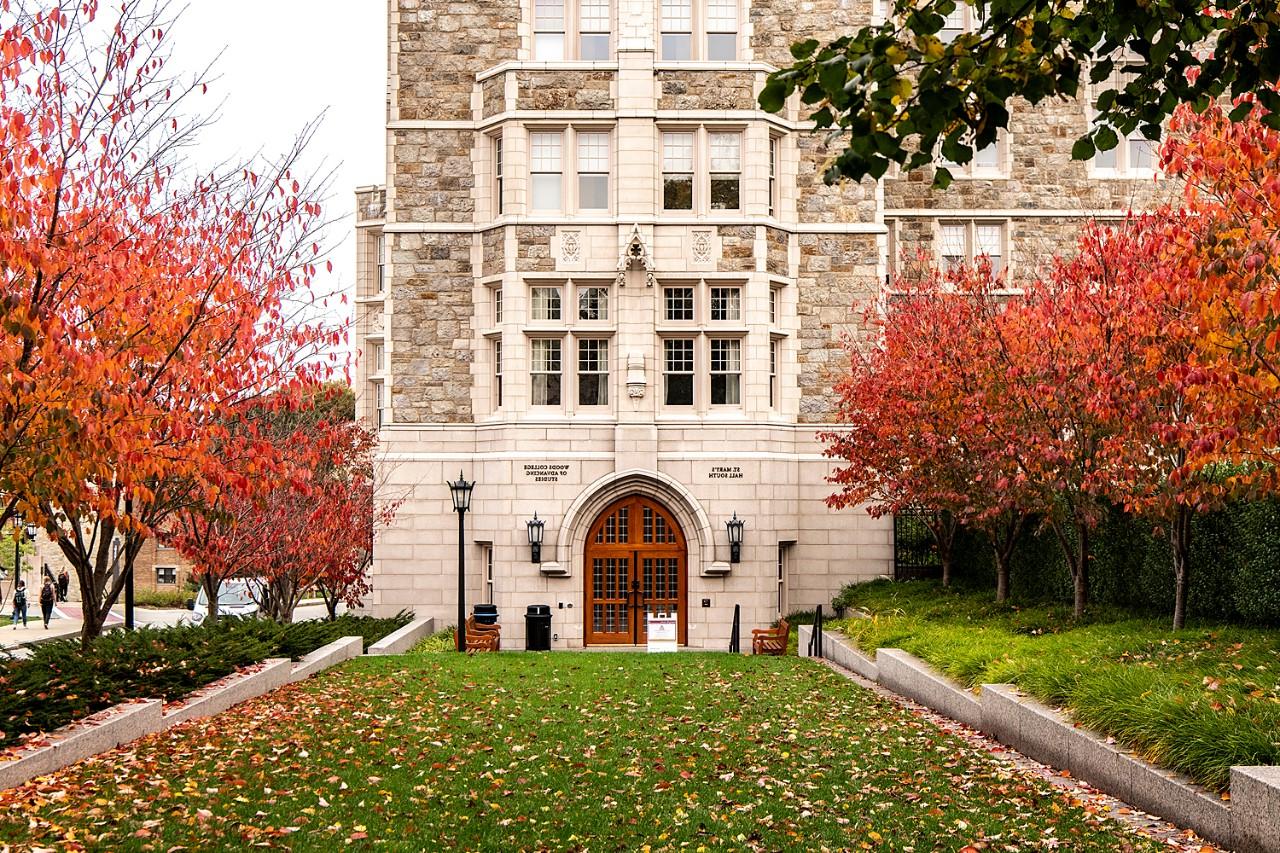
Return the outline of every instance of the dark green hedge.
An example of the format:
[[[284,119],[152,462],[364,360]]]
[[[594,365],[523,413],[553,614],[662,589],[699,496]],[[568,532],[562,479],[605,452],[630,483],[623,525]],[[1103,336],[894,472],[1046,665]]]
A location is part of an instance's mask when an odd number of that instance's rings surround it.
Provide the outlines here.
[[[410,622],[412,614],[403,613],[387,620],[346,614],[333,621],[313,621],[282,625],[265,619],[221,619],[212,624],[108,632],[96,640],[86,652],[77,638],[36,645],[29,660],[10,660],[0,667],[0,745],[10,746],[25,734],[50,731],[118,703],[139,698],[158,698],[174,702],[196,689],[246,666],[271,657],[300,657],[343,636],[362,636],[366,647]]]
[[[1280,499],[1233,504],[1222,510],[1196,517],[1193,534],[1192,570],[1188,607],[1192,617],[1262,625],[1280,625]],[[1091,597],[1093,602],[1158,614],[1172,613],[1174,592],[1172,563],[1167,539],[1153,535],[1152,525],[1113,509],[1094,535],[1091,568]],[[1018,601],[1070,601],[1071,579],[1054,534],[1046,529],[1032,532],[1020,543],[1011,572],[1011,595]],[[957,543],[956,578],[964,586],[995,587],[995,572],[989,546],[978,536],[965,532]]]

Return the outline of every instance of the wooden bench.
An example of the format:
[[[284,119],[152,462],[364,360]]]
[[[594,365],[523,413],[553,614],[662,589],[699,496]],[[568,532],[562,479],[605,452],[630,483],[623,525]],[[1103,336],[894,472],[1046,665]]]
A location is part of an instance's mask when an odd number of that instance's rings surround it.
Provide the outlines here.
[[[487,625],[475,622],[474,616],[468,616],[466,620],[466,649],[467,653],[478,652],[495,652],[500,650],[500,624]]]
[[[776,628],[752,629],[752,654],[757,655],[785,655],[787,651],[790,630],[790,626],[786,619],[782,619]]]

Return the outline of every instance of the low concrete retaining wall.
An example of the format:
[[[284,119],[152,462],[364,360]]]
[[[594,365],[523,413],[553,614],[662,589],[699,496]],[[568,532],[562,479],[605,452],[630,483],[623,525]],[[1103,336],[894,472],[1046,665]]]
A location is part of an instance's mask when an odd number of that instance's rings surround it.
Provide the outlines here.
[[[1014,686],[985,684],[976,698],[920,660],[900,649],[879,649],[874,663],[840,636],[827,633],[823,639],[824,657],[942,714],[976,728],[1004,744],[1040,762],[1070,771],[1072,775],[1145,811],[1190,828],[1218,845],[1244,853],[1280,853],[1280,767],[1232,767],[1229,807],[1216,794],[1153,765],[1088,730],[1076,726],[1067,716],[1020,693]],[[811,627],[799,626],[800,654],[807,657]]]
[[[27,750],[11,761],[0,761],[0,789],[12,788],[146,735],[166,730],[183,722],[220,713],[243,701],[263,695],[286,684],[301,680],[344,661],[359,656],[363,645],[362,637],[346,637],[313,651],[296,664],[288,659],[269,659],[255,671],[233,675],[192,693],[184,704],[165,713],[162,700],[156,699],[135,701],[114,706],[49,734],[46,744]]]
[[[420,641],[434,632],[434,617],[415,620],[369,647],[366,654],[373,655],[387,655],[402,654],[409,651]]]
[[[166,725],[162,717],[163,703],[159,700],[143,700],[114,706],[61,729],[49,736],[47,745],[34,748],[12,761],[0,764],[0,789],[13,787],[138,738],[164,729]]]
[[[253,672],[232,677],[205,687],[190,695],[184,704],[165,713],[166,727],[198,718],[216,715],[243,701],[260,696],[289,682],[294,663],[286,658],[267,659],[261,668]]]
[[[363,650],[363,637],[353,636],[339,639],[308,654],[295,664],[288,679],[289,683],[300,681],[331,667],[361,655]]]

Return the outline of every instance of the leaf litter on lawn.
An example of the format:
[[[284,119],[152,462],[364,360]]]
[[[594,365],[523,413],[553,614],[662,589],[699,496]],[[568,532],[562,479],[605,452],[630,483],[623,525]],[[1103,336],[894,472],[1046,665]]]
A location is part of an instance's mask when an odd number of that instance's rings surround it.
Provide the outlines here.
[[[149,737],[21,788],[0,793],[0,841],[17,849],[237,849],[248,845],[320,851],[337,847],[576,850],[825,849],[931,850],[936,849],[1154,851],[1161,847],[1077,804],[1044,781],[1011,769],[975,747],[809,661],[710,654],[653,655],[569,654],[430,655],[361,660],[207,719]]]

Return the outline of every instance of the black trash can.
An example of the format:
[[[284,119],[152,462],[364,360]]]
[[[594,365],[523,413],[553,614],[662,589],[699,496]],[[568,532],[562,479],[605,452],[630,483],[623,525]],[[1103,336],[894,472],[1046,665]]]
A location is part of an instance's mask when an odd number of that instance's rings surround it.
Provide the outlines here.
[[[551,651],[551,609],[549,605],[529,605],[526,610],[526,651]]]
[[[473,615],[477,624],[490,625],[494,625],[498,623],[498,611],[496,605],[479,603],[474,605]]]

